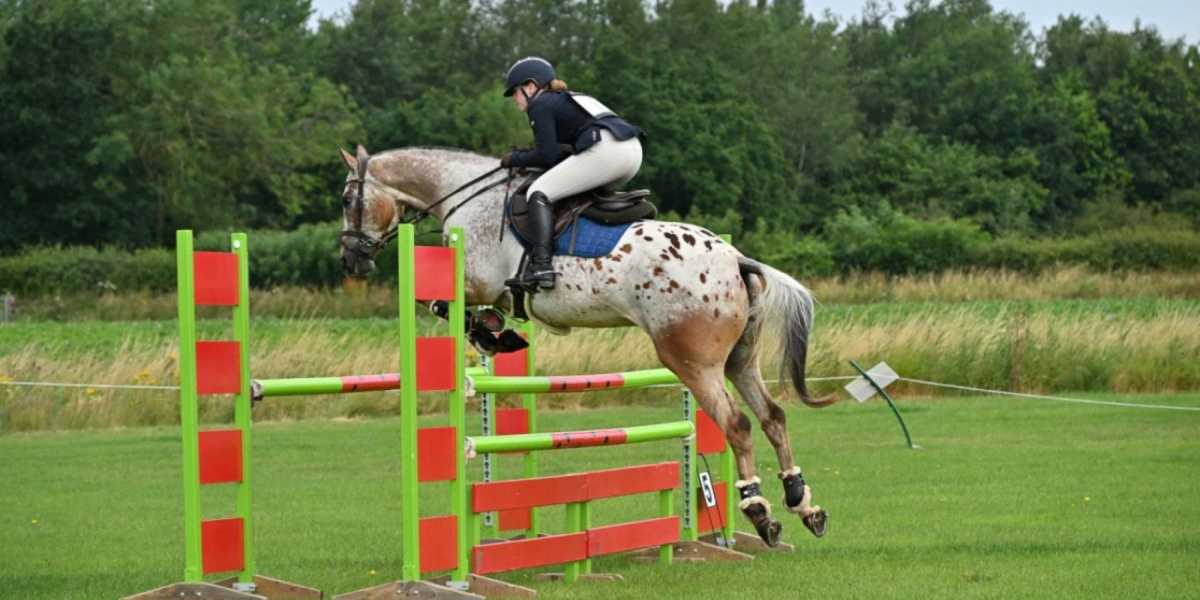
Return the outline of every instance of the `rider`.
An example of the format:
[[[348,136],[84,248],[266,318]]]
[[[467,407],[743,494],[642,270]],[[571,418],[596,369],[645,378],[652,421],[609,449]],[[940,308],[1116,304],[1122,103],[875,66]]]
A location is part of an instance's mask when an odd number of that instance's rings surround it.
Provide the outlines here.
[[[612,189],[627,182],[637,174],[642,162],[644,132],[621,119],[612,111],[590,96],[568,92],[566,83],[558,79],[551,63],[540,57],[526,57],[515,62],[507,73],[505,96],[512,96],[518,107],[528,115],[534,134],[535,146],[532,150],[511,149],[501,158],[501,166],[506,168],[525,167],[548,169],[529,189],[528,201],[531,232],[530,259],[522,276],[505,281],[507,285],[533,291],[553,288],[557,279],[551,263],[552,252],[553,202],[579,193],[598,188]],[[571,145],[573,152],[570,157],[557,163],[559,143]]]

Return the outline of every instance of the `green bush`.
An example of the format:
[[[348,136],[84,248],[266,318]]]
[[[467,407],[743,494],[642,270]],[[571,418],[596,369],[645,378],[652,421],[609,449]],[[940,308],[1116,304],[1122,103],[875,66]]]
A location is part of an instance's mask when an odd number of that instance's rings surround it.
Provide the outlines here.
[[[1167,212],[1186,217],[1187,223],[1195,230],[1200,230],[1200,186],[1191,189],[1173,192],[1164,203],[1164,208]]]
[[[1063,258],[1069,254],[1066,250],[1071,244],[1071,240],[1055,240],[1033,241],[1016,237],[1004,237],[995,239],[986,244],[973,248],[964,258],[964,267],[987,269],[1003,269],[1027,273],[1036,273],[1059,262],[1068,262]]]
[[[33,247],[16,256],[0,258],[0,289],[24,296],[40,296],[59,293],[122,292],[145,290],[153,292],[168,292],[176,289],[176,256],[171,249],[150,249],[128,252],[113,249]],[[292,232],[261,231],[249,233],[250,283],[253,288],[269,288],[284,285],[314,287],[337,286],[342,279],[338,249],[339,223],[305,225]],[[229,233],[206,232],[197,236],[195,249],[207,251],[229,251],[230,245]],[[395,249],[390,247],[381,258],[379,271],[395,279]]]
[[[258,260],[251,260],[251,282],[254,287],[265,288],[281,285],[336,286],[342,278],[338,250],[338,235],[340,228],[338,224],[304,225],[295,232],[281,233],[261,233],[254,236],[250,255]]]
[[[838,271],[833,254],[828,245],[812,236],[803,236],[791,230],[769,227],[761,219],[754,230],[745,232],[738,246],[744,253],[753,258],[797,277],[816,277],[832,275]]]
[[[1193,270],[1200,267],[1200,236],[1192,232],[1177,230],[1166,231],[1148,230],[1106,232],[1090,239],[1094,245],[1088,261],[1089,265],[1098,270]]]
[[[343,279],[341,268],[339,242],[342,223],[338,221],[318,224],[306,224],[291,232],[265,231],[251,232],[248,236],[250,263],[249,283],[253,288],[268,289],[281,286],[337,287]],[[370,276],[370,280],[377,283],[395,283],[397,276],[397,252],[394,244],[389,244],[376,258],[376,269]],[[196,247],[205,250],[226,250],[230,247],[228,234],[205,234],[198,237]],[[440,235],[421,235],[416,242],[420,244],[440,243]]]
[[[1173,211],[1162,211],[1163,206],[1145,204],[1129,205],[1120,192],[1110,191],[1101,195],[1093,202],[1087,205],[1083,214],[1069,225],[1069,229],[1060,233],[1073,238],[1092,236],[1118,231],[1141,230],[1163,231],[1168,230],[1191,230],[1191,224],[1185,215],[1187,198],[1186,193],[1175,194],[1171,199],[1178,202]]]
[[[1023,272],[1037,272],[1056,264],[1084,264],[1097,271],[1135,271],[1158,270],[1184,271],[1200,269],[1200,234],[1183,230],[1125,229],[1069,239],[1025,240],[1014,238],[1000,238],[975,249],[965,258],[964,267],[1001,268]]]
[[[34,247],[26,250],[16,256],[0,259],[0,289],[19,295],[38,296],[69,292],[127,292],[143,290],[162,292],[175,289],[175,254],[167,249],[148,249],[130,252],[113,249],[98,250],[90,247]]]
[[[953,269],[998,268],[1034,273],[1056,264],[1082,264],[1099,271],[1162,270],[1183,271],[1200,270],[1200,233],[1182,229],[1165,230],[1146,228],[1114,230],[1076,238],[1032,240],[1010,237],[992,239],[967,221],[942,219],[923,221],[892,212],[873,218],[854,211],[834,217],[821,240],[760,222],[752,229],[744,228],[733,214],[709,219],[709,224],[737,229],[736,243],[747,255],[799,277],[826,276],[837,272],[872,271],[896,275],[940,272]],[[27,297],[77,293],[171,292],[175,289],[175,254],[169,249],[150,249],[128,252],[113,249],[34,247],[12,257],[0,258],[0,290]],[[255,231],[249,237],[251,286],[259,290],[282,286],[337,287],[342,280],[338,250],[339,222],[303,226],[293,232]],[[370,281],[389,286],[396,281],[396,248],[391,244],[378,258]],[[228,233],[204,233],[195,241],[198,250],[222,251],[230,249]],[[419,236],[418,243],[435,244],[440,238],[437,232]]]
[[[872,218],[853,210],[838,215],[829,222],[825,235],[826,242],[831,249],[834,260],[841,271],[872,271],[895,275],[929,272],[939,272],[963,266],[963,258],[979,251],[988,241],[988,235],[966,220],[937,219],[922,221],[895,212]]]

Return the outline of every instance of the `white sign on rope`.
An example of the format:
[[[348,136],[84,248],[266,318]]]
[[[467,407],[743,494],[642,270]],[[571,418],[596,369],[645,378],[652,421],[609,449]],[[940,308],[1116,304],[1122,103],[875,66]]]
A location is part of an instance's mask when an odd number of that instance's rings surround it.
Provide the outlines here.
[[[866,377],[860,376],[844,387],[859,403],[864,402],[871,397],[876,394],[876,389]],[[900,378],[899,375],[884,362],[881,362],[870,369],[867,373],[881,389]]]

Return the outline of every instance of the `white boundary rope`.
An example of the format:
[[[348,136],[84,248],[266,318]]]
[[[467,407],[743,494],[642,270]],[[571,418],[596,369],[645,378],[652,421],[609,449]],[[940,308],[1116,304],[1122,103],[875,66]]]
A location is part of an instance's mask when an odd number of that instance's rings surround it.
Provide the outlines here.
[[[0,381],[0,385],[44,387],[90,388],[97,389],[118,389],[178,391],[180,386],[125,385],[111,384],[94,384],[72,383],[12,381]],[[851,380],[856,377],[850,376],[838,377],[808,378],[807,381],[828,381]],[[649,388],[670,387],[680,387],[682,384],[661,384],[643,387]],[[778,383],[778,380],[770,380],[765,383]]]
[[[1092,400],[1022,393],[994,390],[920,380],[900,376],[899,380],[922,385],[968,391],[1017,397],[1087,404],[1112,406],[1132,408],[1141,408],[1188,411],[1200,411],[1200,407],[1142,404]]]
[[[1013,392],[942,383],[904,377],[900,377],[899,380],[915,384],[987,394],[1085,404],[1133,408],[1155,409],[1200,412],[1200,407],[1142,404],[1092,400]],[[178,386],[129,385],[36,382],[0,381],[0,385],[54,387],[106,389],[157,390],[170,391],[180,390]],[[807,381],[840,381],[857,379],[857,376],[840,376],[838,377],[820,377],[808,378]],[[660,384],[646,387],[650,388],[667,387],[679,387],[680,384]],[[779,383],[776,379],[766,383]]]
[[[91,388],[96,389],[130,389],[153,390],[180,390],[179,386],[128,385],[106,384],[55,383],[53,382],[32,382],[0,381],[0,385],[27,386],[54,387]]]

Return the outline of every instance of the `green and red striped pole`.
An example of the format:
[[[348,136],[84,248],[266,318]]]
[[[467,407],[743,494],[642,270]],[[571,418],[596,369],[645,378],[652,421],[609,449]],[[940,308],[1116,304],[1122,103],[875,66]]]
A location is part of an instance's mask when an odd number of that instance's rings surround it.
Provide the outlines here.
[[[479,454],[503,452],[531,451],[641,443],[690,436],[694,431],[694,425],[689,421],[678,421],[661,424],[598,430],[590,430],[570,432],[536,433],[514,435],[470,437],[466,438],[466,448]]]
[[[563,393],[617,389],[628,389],[658,385],[679,384],[678,377],[667,368],[604,374],[564,376],[497,377],[484,375],[472,377],[475,392],[500,393]]]
[[[385,373],[381,374],[350,376],[334,376],[299,378],[264,379],[251,381],[255,399],[270,397],[323,394],[339,394],[376,391],[400,390],[400,373]],[[466,376],[471,377],[486,374],[486,369],[478,367],[466,368]]]

